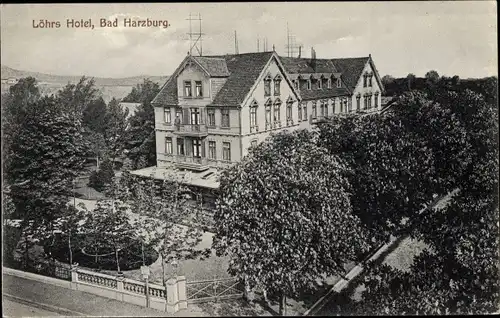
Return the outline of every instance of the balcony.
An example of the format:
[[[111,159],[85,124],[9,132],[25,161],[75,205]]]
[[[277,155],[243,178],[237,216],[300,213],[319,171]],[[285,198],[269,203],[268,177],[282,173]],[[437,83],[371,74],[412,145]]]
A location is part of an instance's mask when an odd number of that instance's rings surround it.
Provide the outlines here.
[[[175,125],[174,133],[175,133],[182,136],[203,137],[207,136],[208,134],[208,130],[206,124],[186,124],[182,125],[179,124]]]
[[[176,165],[178,168],[194,170],[198,171],[202,171],[208,169],[209,167],[207,158],[201,157],[179,156],[174,156]]]

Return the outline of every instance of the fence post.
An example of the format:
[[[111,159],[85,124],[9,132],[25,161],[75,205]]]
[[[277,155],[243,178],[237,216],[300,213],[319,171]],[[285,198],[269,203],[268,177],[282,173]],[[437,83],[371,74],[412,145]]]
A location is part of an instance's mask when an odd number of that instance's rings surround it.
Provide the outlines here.
[[[116,277],[117,284],[116,299],[122,301],[123,301],[124,282],[124,278],[125,279],[122,273],[118,273]]]
[[[77,290],[78,290],[78,264],[76,263],[74,264],[72,264],[70,269],[71,271],[71,288]]]
[[[179,309],[187,309],[186,281],[186,277],[184,276],[178,276],[177,279],[178,297]]]
[[[174,313],[178,311],[178,298],[177,281],[175,278],[171,278],[167,281],[166,288],[167,298],[166,309],[167,313]]]

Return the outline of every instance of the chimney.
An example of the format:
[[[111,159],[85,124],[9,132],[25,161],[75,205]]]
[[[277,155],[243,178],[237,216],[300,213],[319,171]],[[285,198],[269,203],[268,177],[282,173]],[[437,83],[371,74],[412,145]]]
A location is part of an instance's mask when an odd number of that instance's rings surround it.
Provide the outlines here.
[[[315,69],[316,63],[316,53],[313,47],[311,47],[311,63],[310,63],[312,68]]]
[[[301,46],[299,46],[299,49],[298,58],[301,58]]]

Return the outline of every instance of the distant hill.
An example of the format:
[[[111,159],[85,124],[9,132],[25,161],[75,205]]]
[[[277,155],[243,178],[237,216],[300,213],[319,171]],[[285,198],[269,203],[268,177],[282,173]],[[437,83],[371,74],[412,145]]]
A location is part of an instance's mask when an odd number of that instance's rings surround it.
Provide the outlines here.
[[[36,72],[26,71],[14,69],[4,65],[1,65],[1,78],[6,79],[11,77],[18,78],[28,77],[30,76],[35,78],[40,82],[44,82],[52,84],[60,84],[64,85],[69,82],[74,83],[80,80],[81,76],[69,76],[55,75]],[[108,78],[94,77],[96,86],[134,86],[142,82],[146,78],[161,85],[167,80],[169,76],[157,76],[141,75],[143,76],[138,76],[122,78]],[[91,77],[90,75],[85,77]]]

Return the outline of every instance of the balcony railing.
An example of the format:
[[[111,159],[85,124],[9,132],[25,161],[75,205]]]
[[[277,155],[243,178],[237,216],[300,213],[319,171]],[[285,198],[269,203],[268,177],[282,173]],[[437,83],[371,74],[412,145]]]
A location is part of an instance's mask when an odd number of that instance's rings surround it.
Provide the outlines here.
[[[208,134],[208,130],[206,124],[187,124],[181,125],[177,124],[179,125],[175,125],[175,129],[174,132],[178,132],[179,134],[195,136],[199,136],[206,135]]]
[[[186,168],[196,170],[203,170],[208,168],[208,161],[206,157],[202,157],[182,156],[178,155],[173,157],[177,166],[181,168]]]

